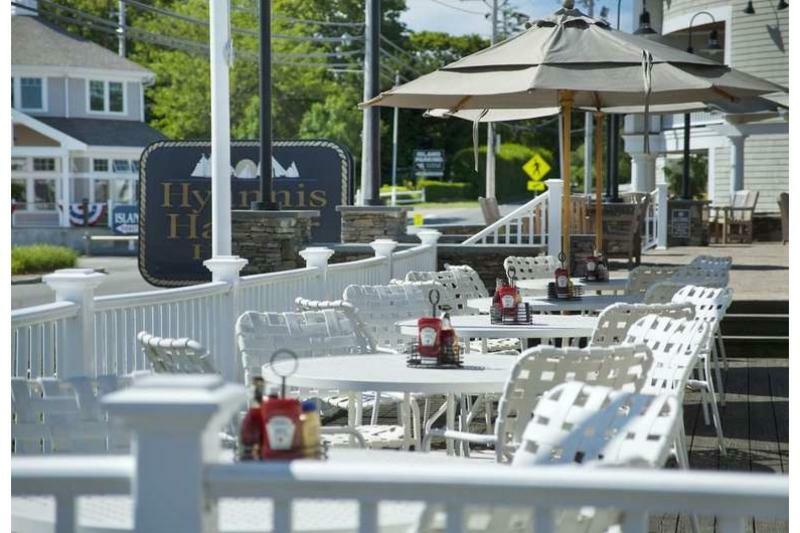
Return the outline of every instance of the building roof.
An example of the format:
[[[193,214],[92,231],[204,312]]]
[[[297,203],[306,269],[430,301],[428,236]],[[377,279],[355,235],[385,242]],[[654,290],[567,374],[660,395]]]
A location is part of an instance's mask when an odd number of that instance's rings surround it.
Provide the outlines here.
[[[140,65],[88,40],[72,35],[55,25],[34,16],[20,16],[11,16],[11,65],[18,65],[66,67],[136,72],[146,75],[153,75],[150,71]]]
[[[101,146],[144,147],[156,141],[165,139],[164,135],[142,122],[126,120],[92,119],[49,117],[37,117],[38,120],[88,145]]]

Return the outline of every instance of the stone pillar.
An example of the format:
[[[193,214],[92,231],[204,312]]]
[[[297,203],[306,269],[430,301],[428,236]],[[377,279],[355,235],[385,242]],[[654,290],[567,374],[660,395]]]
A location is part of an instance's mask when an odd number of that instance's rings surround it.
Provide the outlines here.
[[[57,354],[56,371],[60,379],[81,376],[96,376],[95,360],[94,291],[102,282],[106,276],[91,269],[73,268],[75,269],[61,269],[43,277],[43,282],[56,292],[56,302],[72,302],[79,306],[77,317],[66,321],[64,329],[64,344]]]
[[[167,533],[186,531],[209,533],[218,531],[218,517],[216,500],[205,496],[204,465],[220,460],[220,443],[219,432],[233,414],[246,405],[248,391],[241,385],[225,384],[219,375],[156,375],[142,378],[131,387],[105,396],[102,402],[112,417],[120,419],[133,435],[132,453],[135,457],[135,476],[132,486],[134,526],[136,532]]]
[[[342,215],[341,243],[368,243],[378,239],[387,239],[400,240],[406,233],[408,208],[404,207],[380,206],[337,206],[337,210]]]
[[[260,211],[254,210],[234,210],[233,215],[233,236],[232,247],[234,254],[246,259],[248,263],[242,273],[247,274],[267,273],[298,268],[303,266],[298,254],[311,240],[312,219],[319,217],[319,211],[311,210]]]
[[[207,347],[215,361],[215,365],[226,380],[242,382],[244,377],[242,366],[238,361],[235,337],[235,323],[239,314],[239,284],[240,278],[239,273],[247,264],[247,260],[237,256],[219,256],[206,260],[203,264],[212,274],[212,280],[228,283],[232,290],[221,298],[218,321],[215,325],[217,329],[216,346]]]
[[[747,135],[729,135],[728,137],[730,144],[730,163],[731,167],[730,174],[730,193],[732,199],[735,192],[744,189],[744,146]]]

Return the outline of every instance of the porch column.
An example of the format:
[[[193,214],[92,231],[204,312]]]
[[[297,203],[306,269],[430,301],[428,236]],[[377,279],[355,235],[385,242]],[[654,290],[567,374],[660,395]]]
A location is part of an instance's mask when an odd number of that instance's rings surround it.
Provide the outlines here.
[[[59,212],[60,227],[70,227],[69,216],[70,195],[69,172],[69,152],[67,151],[61,155],[61,186],[60,197],[61,209]]]
[[[655,189],[656,181],[656,159],[664,150],[664,142],[660,130],[660,117],[651,115],[649,119],[649,125],[645,124],[644,115],[627,115],[624,122],[625,126],[623,134],[625,149],[632,159],[631,164],[631,192],[643,192],[650,193]],[[644,152],[644,133],[648,131],[649,153]]]
[[[732,197],[735,192],[744,189],[744,144],[747,136],[742,134],[736,135],[728,135],[730,146],[730,163],[731,167],[730,174],[730,192]]]

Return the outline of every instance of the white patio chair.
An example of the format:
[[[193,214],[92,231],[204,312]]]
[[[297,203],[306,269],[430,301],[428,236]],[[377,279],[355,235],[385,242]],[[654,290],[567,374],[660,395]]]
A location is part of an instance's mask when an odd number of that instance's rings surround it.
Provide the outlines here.
[[[658,265],[654,266],[642,265],[634,268],[629,272],[625,290],[625,295],[638,295],[643,298],[648,288],[656,283],[667,280],[677,271],[677,267],[663,266]]]
[[[442,437],[468,443],[494,446],[496,460],[501,463],[511,458],[521,440],[525,425],[529,422],[541,395],[554,386],[569,381],[582,381],[593,384],[634,391],[642,387],[652,362],[649,349],[641,343],[637,345],[623,345],[606,348],[558,348],[547,346],[539,346],[525,351],[518,358],[511,372],[500,400],[493,434],[489,435],[448,430],[432,429],[425,436],[422,450],[429,451],[432,437]]]
[[[643,303],[648,305],[661,304],[670,304],[674,295],[685,286],[685,283],[673,281],[663,281],[651,285],[644,294]]]
[[[320,311],[268,313],[249,311],[243,313],[236,322],[236,338],[247,382],[252,376],[261,375],[263,365],[268,364],[273,353],[280,349],[289,349],[302,358],[336,355],[353,355],[369,353],[373,351],[368,342],[344,312],[335,308]],[[299,391],[305,395],[316,395],[324,403],[338,408],[345,404],[356,416],[350,420],[351,427],[361,434],[368,447],[375,448],[401,448],[405,443],[403,426],[395,425],[362,424],[360,417],[364,404],[375,400],[375,395],[342,395],[334,391]],[[354,442],[350,435],[343,433],[338,435],[325,435],[324,439],[334,445],[350,445]]]
[[[559,264],[555,257],[544,255],[539,256],[510,256],[505,258],[503,265],[505,274],[508,276],[509,268],[514,267],[517,280],[540,279],[554,276],[555,271]]]
[[[695,313],[693,304],[671,303],[649,305],[645,304],[636,304],[616,303],[604,309],[598,317],[597,325],[589,342],[589,346],[596,347],[605,347],[614,346],[625,342],[628,330],[637,320],[651,314],[676,318],[694,319]]]
[[[722,256],[698,255],[690,262],[690,266],[700,267],[706,269],[714,269],[727,270],[729,271],[732,265],[732,256]]]
[[[582,467],[612,467],[660,468],[666,464],[673,443],[677,435],[681,408],[673,395],[651,395],[623,391],[574,381],[558,385],[544,393],[538,401],[531,420],[525,428],[521,444],[512,461],[512,468],[541,468],[550,465],[574,465]],[[485,508],[471,506],[466,509],[465,521],[469,532],[504,532],[532,530],[534,516],[530,510],[497,506]],[[581,532],[605,531],[624,520],[624,516],[614,509],[585,507],[579,510],[571,509],[558,510],[555,517],[556,531]],[[435,521],[437,508],[432,506],[423,513],[424,531],[433,531],[437,525]]]
[[[439,304],[440,309],[448,311],[452,316],[463,315],[471,315],[478,314],[478,312],[468,307],[467,304],[468,299],[473,297],[469,286],[464,286],[460,283],[461,279],[453,270],[445,270],[443,271],[411,271],[407,273],[404,282],[418,283],[420,287],[425,288],[429,284],[434,282],[438,284],[442,287],[441,299]],[[393,282],[397,285],[402,283]]]
[[[102,396],[126,386],[131,379],[108,375],[95,378],[79,377],[62,380],[55,378],[39,378],[34,380],[18,377],[11,378],[11,435],[14,454],[41,454],[60,453],[75,454],[98,453],[126,453],[129,449],[129,436],[124,428],[110,420],[100,404]]]
[[[185,374],[206,374],[219,373],[215,369],[205,348],[197,341],[187,338],[174,339],[157,337],[145,331],[137,333],[137,341],[155,373]]]
[[[707,323],[701,320],[679,319],[649,315],[639,320],[629,328],[626,343],[644,343],[652,350],[653,364],[640,393],[659,394],[669,392],[676,395],[682,405],[687,385],[698,388],[705,394],[714,394],[713,382],[710,378],[709,358],[702,355],[708,344],[710,329]],[[716,402],[711,401],[713,420],[721,453],[726,455],[721,422]],[[681,438],[676,441],[676,451],[678,455],[685,453],[685,431],[681,423]],[[692,372],[702,363],[704,379],[692,379]]]

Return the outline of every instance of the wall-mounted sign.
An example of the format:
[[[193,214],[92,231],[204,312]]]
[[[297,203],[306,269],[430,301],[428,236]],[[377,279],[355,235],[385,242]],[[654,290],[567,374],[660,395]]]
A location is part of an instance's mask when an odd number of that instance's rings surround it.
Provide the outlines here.
[[[673,238],[690,238],[691,234],[690,211],[689,209],[672,209],[671,214],[670,233]]]
[[[138,205],[122,204],[112,206],[112,229],[115,234],[126,235],[136,235],[139,231],[139,210]]]
[[[416,177],[423,177],[442,178],[444,174],[445,163],[444,150],[413,150],[413,172]]]
[[[159,141],[147,147],[142,155],[140,166],[139,214],[139,271],[149,283],[159,286],[170,287],[194,284],[210,280],[210,273],[201,263],[211,257],[211,149],[208,141]],[[312,231],[313,242],[339,242],[341,230],[341,218],[335,207],[352,203],[352,158],[347,150],[331,141],[320,140],[276,141],[273,146],[273,200],[286,209],[310,209],[320,211],[320,217]],[[232,209],[249,209],[251,202],[260,200],[260,185],[259,144],[255,141],[241,141],[231,143]]]

